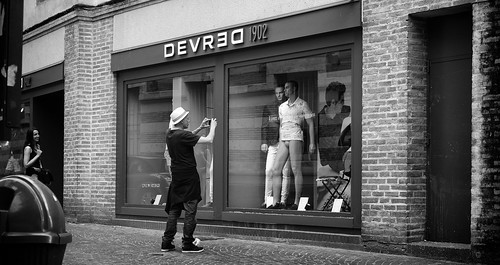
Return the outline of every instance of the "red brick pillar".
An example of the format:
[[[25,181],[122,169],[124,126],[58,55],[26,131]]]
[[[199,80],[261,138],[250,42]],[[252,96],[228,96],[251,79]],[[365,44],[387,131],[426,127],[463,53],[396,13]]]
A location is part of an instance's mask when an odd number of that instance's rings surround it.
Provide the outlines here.
[[[472,179],[471,236],[471,244],[473,255],[477,262],[496,264],[500,264],[500,32],[500,2],[492,0],[473,5],[473,70],[472,129]]]
[[[425,174],[426,156],[425,148],[426,138],[426,104],[427,78],[425,37],[422,32],[423,25],[417,21],[413,21],[408,17],[413,7],[409,1],[363,1],[363,101],[362,134],[362,238],[368,248],[381,248],[386,251],[395,252],[404,252],[407,243],[423,240],[425,230],[426,184]]]
[[[83,221],[107,221],[114,217],[116,181],[116,81],[111,69],[111,59],[113,28],[113,21],[112,17],[96,20],[89,19],[88,14],[82,17],[78,10],[74,12],[77,20],[65,27],[65,60],[64,64],[65,82],[65,110],[64,185],[65,189],[64,194],[65,210],[70,218],[74,216]]]

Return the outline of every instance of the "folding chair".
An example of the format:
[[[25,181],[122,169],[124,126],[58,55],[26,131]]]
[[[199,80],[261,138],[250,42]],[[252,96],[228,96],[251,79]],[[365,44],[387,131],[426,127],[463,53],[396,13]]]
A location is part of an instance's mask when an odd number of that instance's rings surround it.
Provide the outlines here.
[[[317,178],[317,181],[321,181],[326,190],[330,193],[330,197],[326,200],[321,209],[324,211],[331,208],[335,199],[342,199],[345,211],[349,211],[351,210],[349,202],[346,199],[344,193],[349,185],[351,180],[351,147],[343,155],[344,170],[340,172],[340,176],[328,176]]]

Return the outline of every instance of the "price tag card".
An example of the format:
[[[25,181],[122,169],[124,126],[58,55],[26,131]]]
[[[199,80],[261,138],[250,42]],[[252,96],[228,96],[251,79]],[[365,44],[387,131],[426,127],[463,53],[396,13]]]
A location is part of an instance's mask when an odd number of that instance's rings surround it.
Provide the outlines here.
[[[266,207],[268,207],[272,205],[273,205],[273,197],[271,196],[267,196],[266,199]]]
[[[332,212],[340,212],[341,210],[341,208],[343,201],[342,199],[335,199],[333,203],[332,210]]]
[[[305,208],[308,202],[309,198],[307,197],[301,197],[299,202],[298,209],[296,210],[301,211],[305,211]]]
[[[159,203],[161,199],[162,195],[156,195],[155,199],[153,203],[153,205],[159,205]]]

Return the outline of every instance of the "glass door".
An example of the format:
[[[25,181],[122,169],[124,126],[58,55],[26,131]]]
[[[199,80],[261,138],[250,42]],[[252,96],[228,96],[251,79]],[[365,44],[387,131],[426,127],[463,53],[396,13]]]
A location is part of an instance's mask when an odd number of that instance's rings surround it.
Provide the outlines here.
[[[171,76],[142,81],[130,81],[126,86],[126,98],[127,110],[126,121],[127,125],[126,152],[126,203],[131,204],[152,205],[162,205],[166,202],[166,198],[171,179],[169,167],[170,161],[166,147],[165,138],[172,110],[181,106],[190,112],[191,124],[189,130],[194,130],[205,117],[211,118],[213,110],[213,71]],[[212,145],[196,145],[195,153],[202,192],[202,200],[199,206],[211,207],[213,195],[212,162]],[[204,131],[200,133],[209,133]]]

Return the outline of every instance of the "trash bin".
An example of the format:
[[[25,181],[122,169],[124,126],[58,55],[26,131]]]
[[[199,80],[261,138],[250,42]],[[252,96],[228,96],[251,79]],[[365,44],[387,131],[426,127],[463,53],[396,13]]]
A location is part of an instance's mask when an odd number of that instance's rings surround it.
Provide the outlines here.
[[[0,179],[0,264],[62,264],[67,243],[72,242],[72,237],[70,233],[66,232],[64,214],[61,206],[57,198],[49,188],[39,181],[23,175],[12,175]]]

